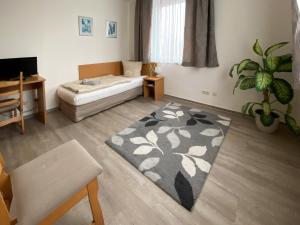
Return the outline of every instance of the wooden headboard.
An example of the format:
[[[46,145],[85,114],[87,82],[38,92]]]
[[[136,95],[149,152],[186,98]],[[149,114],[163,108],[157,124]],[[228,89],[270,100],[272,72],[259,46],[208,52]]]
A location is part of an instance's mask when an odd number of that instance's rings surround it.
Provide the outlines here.
[[[80,80],[90,78],[102,76],[111,74],[116,75],[123,75],[123,69],[122,62],[118,61],[119,62],[111,62],[105,63],[93,64],[79,65],[79,78]],[[143,64],[141,74],[151,76],[151,66],[156,65],[155,63],[146,63],[148,64]]]

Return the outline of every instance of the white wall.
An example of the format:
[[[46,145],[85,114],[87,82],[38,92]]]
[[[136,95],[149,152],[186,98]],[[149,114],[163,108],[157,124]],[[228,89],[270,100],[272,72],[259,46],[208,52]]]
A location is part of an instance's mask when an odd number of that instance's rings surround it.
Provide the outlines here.
[[[47,79],[46,86],[47,108],[54,108],[57,106],[56,95],[56,89],[62,83],[78,79],[78,65],[84,64],[113,61],[129,58],[129,30],[131,26],[129,23],[129,2],[125,0],[48,0],[0,0],[0,13],[1,17],[0,24],[1,29],[0,40],[0,58],[18,57],[37,56],[39,73]],[[86,16],[93,17],[94,21],[94,35],[91,37],[79,36],[78,21],[78,16]],[[118,22],[118,39],[105,38],[105,26],[106,20],[110,20]],[[30,110],[30,102],[27,102],[27,110]]]
[[[162,65],[162,74],[166,77],[165,86],[165,90],[166,94],[227,109],[236,111],[240,111],[242,105],[248,101],[257,100],[261,101],[261,94],[257,94],[255,90],[245,91],[237,91],[235,95],[231,95],[236,80],[231,78],[228,75],[230,69],[233,64],[241,61],[242,59],[250,57],[256,60],[258,59],[252,51],[252,46],[257,37],[265,47],[271,44],[282,41],[291,41],[292,37],[291,6],[289,0],[215,0],[216,38],[219,62],[220,67],[211,69],[205,69],[187,68],[176,65]],[[297,116],[300,122],[300,105],[299,103]],[[203,90],[210,92],[209,96],[201,94]],[[284,77],[289,77],[293,80],[291,74],[285,74]],[[291,51],[291,44],[284,50]],[[297,109],[295,106],[295,115]],[[216,92],[216,96],[212,95]],[[295,99],[294,103],[298,102]]]

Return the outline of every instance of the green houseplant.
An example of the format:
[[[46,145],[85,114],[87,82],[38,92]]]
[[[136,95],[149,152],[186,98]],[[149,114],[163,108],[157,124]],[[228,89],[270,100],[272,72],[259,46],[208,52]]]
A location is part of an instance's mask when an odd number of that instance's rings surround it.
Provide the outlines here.
[[[300,128],[297,124],[295,119],[291,115],[292,109],[291,102],[294,96],[294,92],[292,86],[284,79],[275,77],[278,73],[285,72],[292,72],[292,54],[280,55],[281,56],[274,55],[274,52],[288,44],[288,42],[282,42],[271,46],[264,51],[263,50],[258,40],[257,39],[253,47],[253,51],[262,58],[261,63],[248,59],[244,59],[239,63],[233,65],[230,71],[230,77],[237,77],[237,81],[233,91],[233,94],[238,87],[242,90],[246,90],[254,88],[264,96],[262,102],[249,102],[242,106],[242,112],[244,115],[248,115],[256,119],[257,126],[262,130],[270,133],[275,131],[278,127],[280,114],[284,117],[285,123],[292,132],[299,136],[300,134]],[[278,102],[285,106],[286,110],[283,112],[274,108],[275,102]]]

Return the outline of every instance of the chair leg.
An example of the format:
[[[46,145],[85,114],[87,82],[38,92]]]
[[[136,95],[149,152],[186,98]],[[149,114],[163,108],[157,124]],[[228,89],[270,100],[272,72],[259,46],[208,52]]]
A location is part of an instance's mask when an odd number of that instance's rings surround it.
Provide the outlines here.
[[[98,183],[97,178],[95,179],[87,185],[88,195],[92,213],[93,217],[93,224],[98,225],[104,225],[104,221],[102,212],[98,199]]]
[[[21,129],[21,133],[24,134],[25,130],[24,123],[24,119],[22,114],[20,123]]]

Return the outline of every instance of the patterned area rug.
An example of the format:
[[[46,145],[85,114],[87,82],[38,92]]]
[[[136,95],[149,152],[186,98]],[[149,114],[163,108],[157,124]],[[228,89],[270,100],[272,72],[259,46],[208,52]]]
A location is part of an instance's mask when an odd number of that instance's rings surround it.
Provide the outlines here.
[[[200,109],[191,108],[175,103],[169,103],[164,107],[154,112],[107,140],[106,143],[127,160],[146,176],[172,197],[186,209],[191,210],[200,193],[212,165],[216,157],[230,124],[230,118],[201,111]]]

